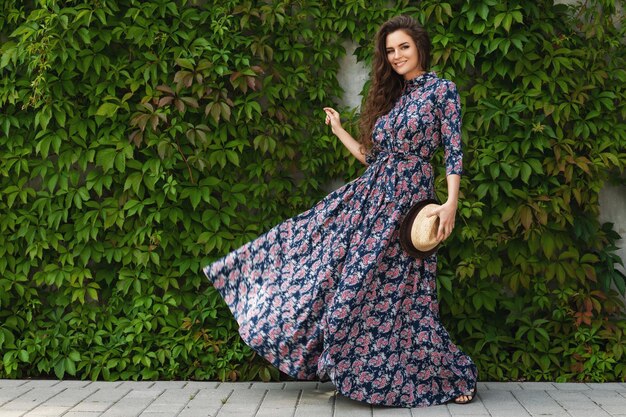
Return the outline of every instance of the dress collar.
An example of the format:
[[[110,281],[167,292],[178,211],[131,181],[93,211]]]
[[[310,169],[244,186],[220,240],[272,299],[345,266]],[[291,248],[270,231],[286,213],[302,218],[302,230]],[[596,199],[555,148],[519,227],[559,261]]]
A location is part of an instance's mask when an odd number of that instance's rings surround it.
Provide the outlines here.
[[[405,80],[404,85],[404,90],[411,91],[418,88],[423,86],[427,81],[436,77],[436,73],[432,72],[426,72],[413,78],[409,80]]]

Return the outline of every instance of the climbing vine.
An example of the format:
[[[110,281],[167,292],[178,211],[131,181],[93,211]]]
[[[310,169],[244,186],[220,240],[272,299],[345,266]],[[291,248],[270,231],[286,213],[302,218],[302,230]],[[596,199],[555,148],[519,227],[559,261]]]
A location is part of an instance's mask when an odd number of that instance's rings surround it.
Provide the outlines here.
[[[458,84],[463,108],[465,158],[457,229],[440,253],[439,291],[442,319],[456,341],[476,361],[483,380],[626,380],[626,326],[622,296],[626,288],[614,247],[619,237],[612,227],[598,222],[598,193],[607,180],[619,181],[626,163],[624,1],[592,0],[575,6],[555,5],[550,1],[346,1],[76,0],[0,1],[0,377],[56,376],[89,379],[274,379],[285,378],[239,339],[236,323],[220,297],[204,278],[200,267],[247,242],[279,222],[310,207],[327,193],[331,181],[355,179],[362,169],[324,125],[322,107],[339,104],[343,91],[336,78],[347,40],[357,43],[357,59],[370,63],[373,36],[381,22],[400,13],[412,14],[427,26],[433,42],[434,71]],[[342,108],[345,125],[355,133],[358,109]],[[437,176],[438,192],[446,190],[443,170]]]

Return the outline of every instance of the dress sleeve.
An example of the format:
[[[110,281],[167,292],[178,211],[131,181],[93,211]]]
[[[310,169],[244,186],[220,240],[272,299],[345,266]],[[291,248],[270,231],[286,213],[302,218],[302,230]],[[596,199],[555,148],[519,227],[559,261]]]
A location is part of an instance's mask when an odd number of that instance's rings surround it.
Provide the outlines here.
[[[456,86],[453,82],[446,80],[440,91],[442,91],[438,98],[439,102],[440,122],[440,130],[442,142],[444,146],[444,152],[446,168],[446,175],[457,174],[462,175],[462,158],[461,127],[461,111],[459,95]]]

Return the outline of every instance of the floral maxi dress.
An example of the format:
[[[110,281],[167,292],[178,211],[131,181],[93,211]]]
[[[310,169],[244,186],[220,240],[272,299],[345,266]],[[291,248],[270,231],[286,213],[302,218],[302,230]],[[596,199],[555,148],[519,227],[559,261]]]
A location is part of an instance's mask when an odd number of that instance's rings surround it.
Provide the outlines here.
[[[340,393],[355,400],[391,406],[414,407],[441,404],[471,391],[476,384],[477,370],[472,360],[455,345],[440,322],[436,292],[436,254],[420,261],[408,256],[400,246],[398,232],[403,215],[414,202],[434,197],[433,170],[429,161],[436,149],[443,145],[447,174],[460,174],[462,167],[460,132],[461,116],[457,90],[453,83],[430,72],[407,81],[402,94],[390,112],[377,120],[373,133],[374,150],[367,157],[368,166],[363,175],[331,193],[310,209],[277,225],[264,234],[204,268],[204,272],[223,297],[239,324],[239,333],[246,343],[280,370],[300,380],[330,379]]]

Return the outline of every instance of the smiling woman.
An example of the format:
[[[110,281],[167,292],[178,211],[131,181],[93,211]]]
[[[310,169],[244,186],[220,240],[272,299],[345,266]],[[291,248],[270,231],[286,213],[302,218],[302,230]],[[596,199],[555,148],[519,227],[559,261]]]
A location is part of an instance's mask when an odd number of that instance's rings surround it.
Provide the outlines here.
[[[277,225],[268,232],[204,268],[204,272],[224,298],[238,322],[241,336],[249,345],[285,373],[300,379],[330,379],[343,395],[373,404],[409,407],[434,405],[448,402],[469,403],[476,394],[477,368],[471,359],[454,344],[439,319],[436,286],[437,259],[435,253],[418,260],[402,249],[399,236],[400,223],[410,208],[417,202],[434,197],[432,157],[439,147],[445,148],[445,164],[448,182],[448,200],[430,213],[439,216],[438,241],[446,239],[453,229],[462,167],[460,106],[455,84],[429,72],[429,39],[425,31],[411,17],[399,16],[383,24],[377,36],[372,87],[364,113],[366,141],[359,142],[343,128],[338,111],[326,106],[326,122],[352,155],[367,166],[363,175],[330,194],[312,208]]]

